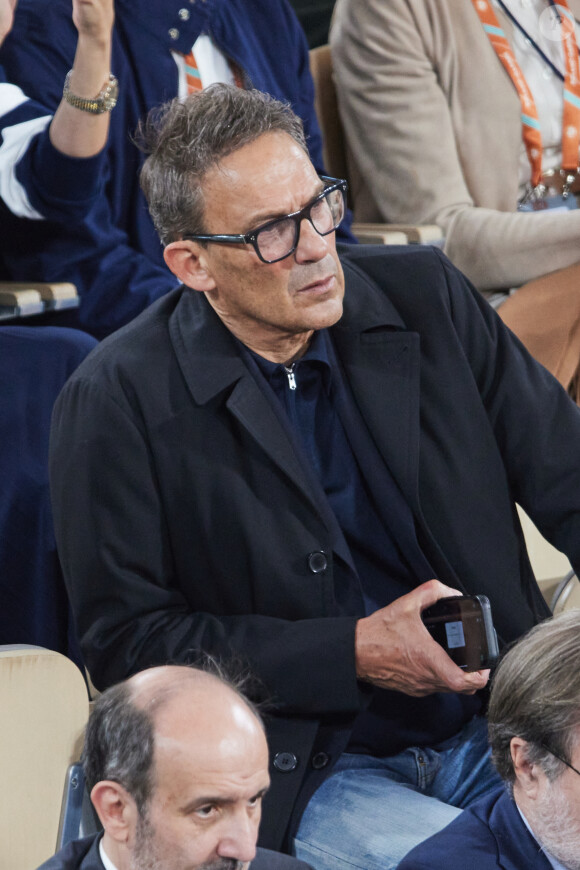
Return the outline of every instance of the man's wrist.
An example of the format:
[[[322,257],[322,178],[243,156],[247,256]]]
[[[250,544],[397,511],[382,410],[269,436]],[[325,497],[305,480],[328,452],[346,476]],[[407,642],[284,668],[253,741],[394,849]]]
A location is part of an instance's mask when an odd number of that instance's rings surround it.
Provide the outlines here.
[[[118,82],[115,76],[111,73],[96,96],[92,97],[86,97],[75,94],[71,89],[71,79],[74,70],[70,70],[66,77],[63,90],[63,97],[69,104],[78,109],[93,114],[101,114],[105,112],[110,112],[116,105],[118,93]]]

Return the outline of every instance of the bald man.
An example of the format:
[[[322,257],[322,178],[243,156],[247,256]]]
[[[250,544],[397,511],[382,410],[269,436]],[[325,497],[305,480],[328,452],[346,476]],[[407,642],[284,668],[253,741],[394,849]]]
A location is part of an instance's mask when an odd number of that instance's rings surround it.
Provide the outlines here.
[[[169,666],[149,669],[106,691],[96,702],[87,727],[82,761],[91,798],[104,830],[103,834],[72,843],[44,864],[39,870],[231,870],[266,870],[306,870],[307,865],[292,858],[256,848],[262,801],[269,787],[268,752],[264,728],[258,713],[237,689],[220,676],[189,666]]]

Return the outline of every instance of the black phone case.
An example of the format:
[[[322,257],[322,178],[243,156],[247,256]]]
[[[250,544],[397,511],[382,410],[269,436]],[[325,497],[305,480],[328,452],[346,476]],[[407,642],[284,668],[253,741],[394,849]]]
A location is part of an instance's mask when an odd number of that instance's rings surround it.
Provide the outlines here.
[[[442,646],[457,665],[467,671],[472,671],[492,667],[498,659],[498,649],[497,638],[492,619],[490,602],[485,595],[455,596],[441,599],[422,612],[422,619],[433,638]]]

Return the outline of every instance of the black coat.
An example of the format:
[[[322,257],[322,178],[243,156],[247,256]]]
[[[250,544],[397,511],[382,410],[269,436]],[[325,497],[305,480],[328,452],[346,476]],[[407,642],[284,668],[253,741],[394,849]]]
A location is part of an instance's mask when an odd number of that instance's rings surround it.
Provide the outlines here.
[[[60,555],[87,664],[97,686],[104,687],[152,664],[190,660],[200,648],[221,658],[235,654],[249,662],[279,706],[267,729],[273,758],[272,791],[265,806],[261,843],[276,848],[281,844],[293,806],[302,807],[347,742],[350,725],[368,697],[355,680],[354,627],[362,612],[341,612],[333,593],[333,556],[343,542],[324,498],[308,480],[275,413],[244,364],[229,333],[200,293],[182,288],[159,301],[129,325],[102,343],[74,374],[57,403],[53,422],[51,468],[55,524]],[[514,503],[518,501],[552,542],[580,568],[580,411],[544,369],[534,362],[491,309],[437,250],[353,248],[345,259],[346,290],[344,318],[330,331],[360,411],[415,516],[420,544],[440,580],[454,587],[490,597],[500,640],[511,641],[549,613],[532,575]],[[327,570],[313,574],[311,553],[326,553]]]

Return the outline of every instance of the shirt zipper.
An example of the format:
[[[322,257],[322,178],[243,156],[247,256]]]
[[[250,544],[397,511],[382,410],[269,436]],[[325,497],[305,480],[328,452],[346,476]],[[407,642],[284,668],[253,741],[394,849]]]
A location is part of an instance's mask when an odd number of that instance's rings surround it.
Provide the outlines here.
[[[297,387],[296,382],[294,371],[295,363],[292,363],[290,367],[283,366],[287,376],[289,385],[289,389],[294,391]]]

